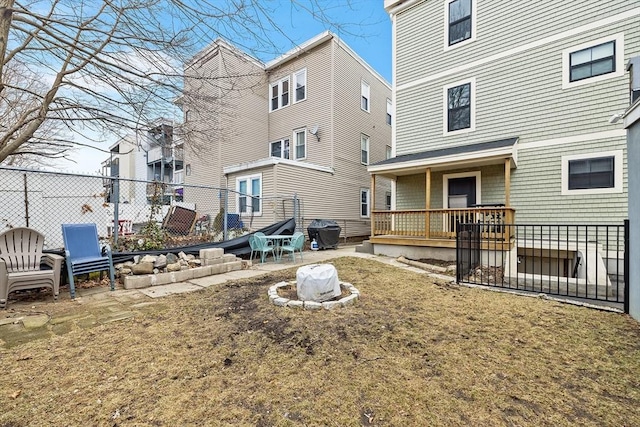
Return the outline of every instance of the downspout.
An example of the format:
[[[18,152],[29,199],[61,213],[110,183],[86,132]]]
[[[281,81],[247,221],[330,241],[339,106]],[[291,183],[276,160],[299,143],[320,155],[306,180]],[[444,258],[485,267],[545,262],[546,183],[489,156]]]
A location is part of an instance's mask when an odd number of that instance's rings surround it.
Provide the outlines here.
[[[335,171],[335,161],[334,163],[335,152],[334,148],[335,144],[335,45],[336,43],[334,38],[332,38],[331,47],[331,77],[330,104],[331,102],[330,111],[331,111],[330,120],[331,137],[330,144],[331,161],[330,165],[331,169]]]
[[[228,175],[224,173],[225,183],[224,208],[223,221],[223,241],[227,241],[228,227],[227,219],[228,217],[228,201],[229,197],[228,184]]]

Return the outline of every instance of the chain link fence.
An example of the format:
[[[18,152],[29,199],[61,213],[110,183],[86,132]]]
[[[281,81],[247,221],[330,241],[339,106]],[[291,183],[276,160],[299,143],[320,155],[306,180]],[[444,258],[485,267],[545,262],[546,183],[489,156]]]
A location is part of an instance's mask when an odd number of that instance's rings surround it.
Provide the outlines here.
[[[102,176],[63,173],[14,168],[0,167],[0,231],[17,227],[29,227],[45,234],[45,249],[59,249],[63,247],[61,223],[96,223],[100,238],[110,242],[116,251],[159,249],[203,242],[217,242],[231,239],[288,218],[294,218],[301,229],[302,224],[301,201],[294,195],[263,198],[248,196],[226,188],[139,180]],[[260,207],[258,216],[253,214],[256,207]]]

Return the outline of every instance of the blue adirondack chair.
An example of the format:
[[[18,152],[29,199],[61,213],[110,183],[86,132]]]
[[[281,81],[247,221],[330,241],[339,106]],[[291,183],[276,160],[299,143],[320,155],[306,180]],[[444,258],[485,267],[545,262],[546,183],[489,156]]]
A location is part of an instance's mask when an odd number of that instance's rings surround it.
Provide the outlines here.
[[[115,289],[113,261],[110,248],[106,247],[103,254],[100,249],[96,224],[91,223],[83,224],[62,224],[62,230],[65,249],[66,260],[71,298],[75,298],[75,291],[74,276],[91,272],[108,270],[110,278],[111,290]]]

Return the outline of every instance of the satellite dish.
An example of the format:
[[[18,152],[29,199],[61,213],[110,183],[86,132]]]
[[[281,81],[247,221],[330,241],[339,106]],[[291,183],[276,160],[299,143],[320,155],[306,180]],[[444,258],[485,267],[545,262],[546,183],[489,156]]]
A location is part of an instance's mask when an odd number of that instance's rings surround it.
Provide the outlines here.
[[[318,131],[318,125],[316,125],[312,127],[309,132],[313,135],[316,135]]]

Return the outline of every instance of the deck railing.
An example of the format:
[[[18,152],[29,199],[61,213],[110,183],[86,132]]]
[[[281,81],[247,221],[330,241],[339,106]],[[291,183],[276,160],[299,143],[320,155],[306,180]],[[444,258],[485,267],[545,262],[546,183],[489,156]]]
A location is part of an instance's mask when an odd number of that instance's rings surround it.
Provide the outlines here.
[[[504,224],[513,224],[515,220],[515,210],[511,208],[499,207],[488,207],[484,208],[446,209],[415,210],[372,211],[372,230],[373,236],[380,236],[385,235],[422,238],[429,239],[456,239],[456,223],[482,223],[482,229],[483,237],[500,238],[504,239],[510,237]]]

